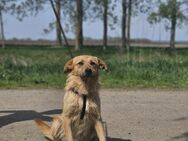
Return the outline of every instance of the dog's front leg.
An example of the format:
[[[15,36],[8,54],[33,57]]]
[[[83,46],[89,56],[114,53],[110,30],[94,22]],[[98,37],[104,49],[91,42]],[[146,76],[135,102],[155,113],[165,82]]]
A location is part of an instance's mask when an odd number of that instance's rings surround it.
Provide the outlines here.
[[[64,117],[63,125],[65,134],[66,141],[73,141],[73,139],[71,127],[71,121],[68,117]]]
[[[97,120],[95,124],[95,128],[97,135],[99,139],[99,141],[106,141],[106,139],[103,127],[102,122],[99,120]]]

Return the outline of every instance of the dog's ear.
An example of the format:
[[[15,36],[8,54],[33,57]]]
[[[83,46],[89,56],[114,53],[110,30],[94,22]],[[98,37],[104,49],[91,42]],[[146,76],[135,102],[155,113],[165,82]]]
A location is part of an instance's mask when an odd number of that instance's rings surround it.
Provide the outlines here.
[[[98,58],[98,64],[100,69],[107,71],[108,69],[107,65],[106,64],[102,59]]]
[[[65,64],[64,69],[64,73],[70,73],[72,71],[73,67],[73,59],[70,60]]]

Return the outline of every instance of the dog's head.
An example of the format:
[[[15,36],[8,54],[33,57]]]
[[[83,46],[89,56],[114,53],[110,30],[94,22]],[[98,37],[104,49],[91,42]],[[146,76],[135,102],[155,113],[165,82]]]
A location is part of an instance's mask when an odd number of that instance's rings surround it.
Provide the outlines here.
[[[64,67],[64,72],[67,73],[72,73],[74,75],[79,76],[83,78],[88,78],[98,76],[99,71],[100,69],[107,70],[107,66],[104,61],[96,57],[87,55],[83,55],[75,57],[67,62]]]

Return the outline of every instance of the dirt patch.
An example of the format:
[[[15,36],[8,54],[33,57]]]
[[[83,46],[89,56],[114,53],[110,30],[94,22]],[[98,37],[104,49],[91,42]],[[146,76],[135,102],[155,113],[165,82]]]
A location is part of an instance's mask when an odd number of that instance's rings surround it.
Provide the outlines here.
[[[108,128],[108,140],[111,141],[188,141],[188,91],[173,91],[151,90],[101,90],[102,112],[103,119],[107,122]],[[41,118],[47,121],[51,121],[51,117],[57,114],[61,113],[63,90],[0,90],[0,140],[3,141],[47,141],[46,140],[34,124],[33,119],[36,118]]]

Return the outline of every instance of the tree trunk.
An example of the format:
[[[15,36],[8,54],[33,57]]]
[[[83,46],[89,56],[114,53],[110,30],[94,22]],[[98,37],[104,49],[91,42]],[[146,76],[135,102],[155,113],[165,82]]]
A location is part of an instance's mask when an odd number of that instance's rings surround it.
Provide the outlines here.
[[[107,40],[108,28],[108,0],[104,0],[104,5],[103,20],[103,49],[104,51],[107,47],[107,42],[108,38]]]
[[[83,45],[83,7],[82,2],[84,1],[80,0],[76,0],[76,9],[77,7],[76,16],[76,22],[75,27],[76,25],[75,29],[76,27],[76,41],[75,50],[79,50]]]
[[[4,30],[4,26],[3,19],[2,10],[0,8],[0,24],[1,28],[0,26],[1,30],[1,40],[2,48],[5,48],[5,41]]]
[[[170,37],[170,47],[172,50],[175,49],[175,43],[176,29],[176,23],[173,19],[171,22],[171,26]]]
[[[130,43],[131,37],[130,38],[131,34],[130,36],[131,32],[131,23],[132,9],[132,0],[129,0],[128,7],[128,13],[127,26],[127,46],[128,50],[130,47]]]
[[[122,40],[121,38],[122,41],[120,51],[123,52],[123,48],[127,47],[126,46],[126,26],[127,12],[127,0],[122,0],[122,30],[121,28],[122,32]]]
[[[171,23],[170,38],[170,46],[171,50],[174,50],[175,48],[175,44],[176,30],[177,15],[177,8],[176,4],[177,4],[176,0],[172,0],[173,4],[172,14],[171,12],[172,16],[171,14]]]
[[[59,25],[58,21],[56,19],[56,43],[58,46],[62,46],[62,37]],[[56,10],[59,18],[61,21],[61,2],[60,1],[62,0],[56,0]]]

